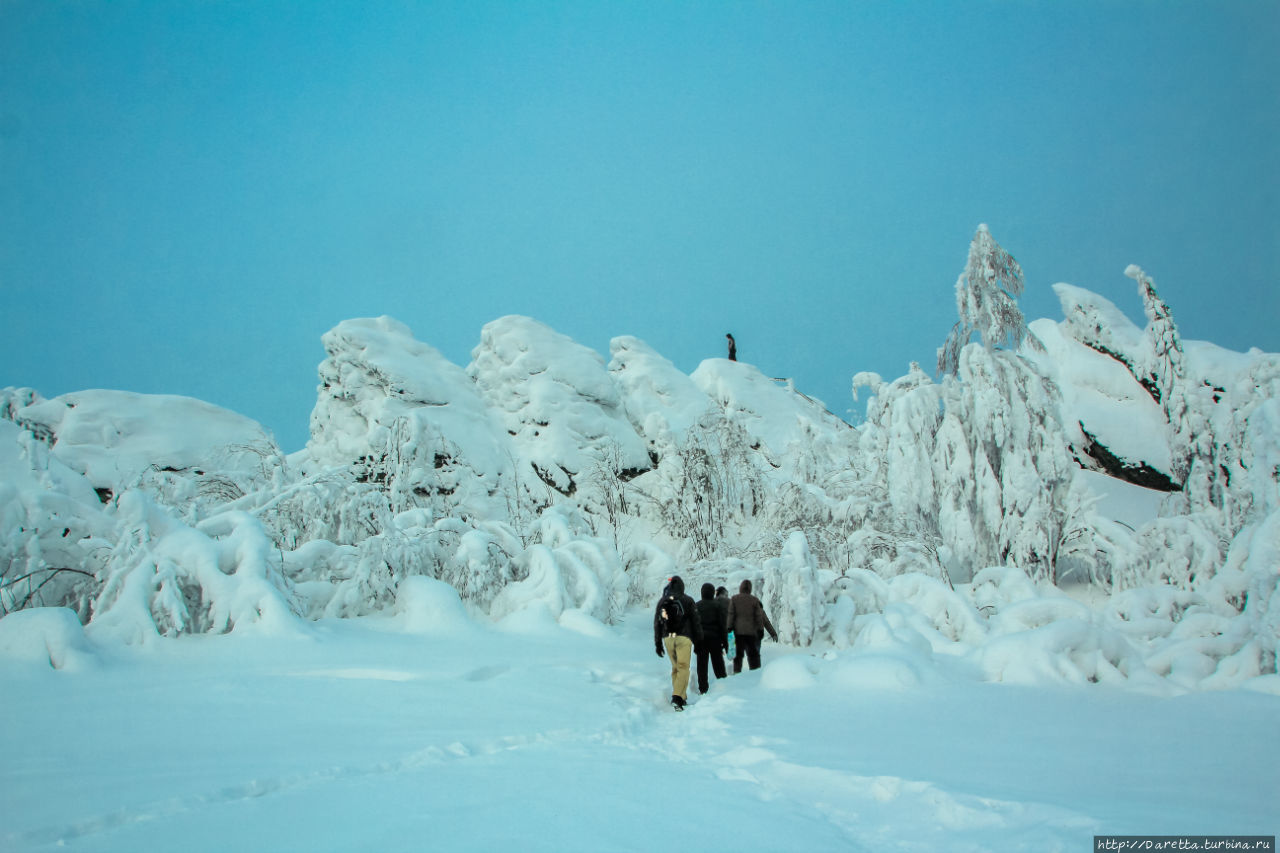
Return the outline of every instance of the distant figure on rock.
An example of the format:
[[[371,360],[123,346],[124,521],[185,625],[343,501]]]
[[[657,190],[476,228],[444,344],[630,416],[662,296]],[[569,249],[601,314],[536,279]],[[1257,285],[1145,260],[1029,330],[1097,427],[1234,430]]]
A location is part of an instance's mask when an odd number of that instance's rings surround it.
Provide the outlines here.
[[[732,334],[725,334],[728,341],[728,359],[732,361],[737,361],[736,352],[736,343]]]

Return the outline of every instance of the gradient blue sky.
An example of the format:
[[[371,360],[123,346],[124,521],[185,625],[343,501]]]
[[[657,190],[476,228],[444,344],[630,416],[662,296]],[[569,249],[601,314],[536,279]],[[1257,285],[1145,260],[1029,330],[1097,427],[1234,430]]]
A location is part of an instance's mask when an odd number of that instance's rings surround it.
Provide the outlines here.
[[[724,332],[736,334],[741,358],[848,413],[850,376],[864,369],[896,378],[916,359],[929,367],[955,318],[953,287],[980,221],[1023,264],[1029,289],[1021,304],[1029,317],[1061,316],[1049,285],[1062,280],[1104,293],[1137,319],[1142,309],[1124,267],[1136,262],[1154,276],[1185,337],[1280,352],[1280,2],[714,2],[65,2],[0,0],[0,385],[32,386],[47,396],[96,387],[195,396],[246,414],[273,430],[287,452],[304,446],[324,332],[345,318],[390,314],[462,366],[486,322],[509,313],[530,315],[605,355],[614,335],[640,336],[686,371],[724,352]]]

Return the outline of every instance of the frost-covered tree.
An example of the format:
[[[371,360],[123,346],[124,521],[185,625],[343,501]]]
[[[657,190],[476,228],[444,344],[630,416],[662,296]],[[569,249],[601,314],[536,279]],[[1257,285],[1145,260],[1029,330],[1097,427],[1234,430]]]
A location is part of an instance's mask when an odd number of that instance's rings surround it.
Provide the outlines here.
[[[959,318],[938,354],[938,372],[944,374],[954,373],[959,365],[960,352],[976,332],[984,345],[989,350],[1006,342],[1016,350],[1027,336],[1026,320],[1017,305],[1017,298],[1025,288],[1023,272],[1017,261],[993,239],[986,224],[981,224],[970,245],[966,267],[955,286],[956,301]]]
[[[766,600],[766,608],[776,626],[781,641],[796,645],[806,646],[813,643],[824,621],[824,597],[818,578],[818,563],[808,546],[806,538],[801,531],[791,531],[786,538],[779,557],[765,561],[763,568],[763,586],[760,591]]]
[[[967,575],[989,565],[1018,565],[1039,579],[1058,580],[1059,558],[1067,551],[1092,549],[1087,498],[1077,491],[1068,440],[1060,422],[1060,399],[1056,386],[1013,349],[996,348],[1001,343],[1016,345],[1031,339],[1014,298],[1023,291],[1022,270],[981,226],[971,245],[967,266],[956,286],[959,320],[939,354],[939,367],[947,376],[936,385],[917,366],[895,383],[880,384],[869,406],[860,446],[872,478],[882,484],[891,512],[877,516],[855,538],[868,556],[864,565],[883,571],[920,571],[947,579],[952,570]],[[983,343],[967,343],[976,331]]]
[[[1067,541],[1068,519],[1076,509],[1074,466],[1068,451],[1068,441],[1059,419],[1058,390],[1025,359],[1011,352],[991,352],[975,345],[962,351],[959,375],[948,382],[945,400],[945,451],[937,457],[935,469],[947,506],[940,514],[944,541],[970,560],[970,570],[997,564],[1018,565],[1034,577],[1057,580],[1057,559]]]
[[[1125,273],[1136,281],[1148,321],[1146,333],[1150,343],[1151,372],[1159,389],[1161,406],[1168,424],[1172,479],[1181,484],[1187,511],[1206,514],[1208,524],[1219,529],[1220,535],[1227,539],[1234,531],[1224,512],[1230,502],[1230,478],[1239,468],[1239,443],[1226,441],[1219,431],[1242,432],[1237,424],[1214,424],[1215,403],[1208,387],[1189,378],[1181,337],[1168,306],[1158,293],[1153,280],[1139,267],[1130,264]]]
[[[1180,335],[1169,308],[1156,290],[1154,282],[1139,266],[1129,265],[1125,274],[1136,281],[1148,321],[1146,334],[1150,344],[1150,368],[1163,412],[1170,427],[1171,471],[1174,480],[1186,488],[1191,470],[1197,459],[1207,456],[1207,421],[1187,385],[1184,354]],[[1197,498],[1207,498],[1207,488],[1197,490]]]
[[[875,376],[862,376],[858,384],[870,386],[872,391],[858,446],[864,480],[854,489],[860,504],[857,528],[846,538],[849,559],[854,567],[869,569],[888,575],[917,571],[943,576],[946,570],[938,560],[939,532],[937,526],[937,492],[932,457],[939,424],[942,417],[942,387],[932,382],[918,364],[913,363],[907,375],[887,384]]]
[[[655,477],[636,487],[637,495],[655,507],[664,528],[671,536],[688,543],[694,561],[715,556],[737,556],[746,541],[753,538],[745,529],[766,503],[767,483],[760,469],[761,461],[752,445],[758,445],[742,427],[717,406],[712,405],[676,446],[661,459]]]

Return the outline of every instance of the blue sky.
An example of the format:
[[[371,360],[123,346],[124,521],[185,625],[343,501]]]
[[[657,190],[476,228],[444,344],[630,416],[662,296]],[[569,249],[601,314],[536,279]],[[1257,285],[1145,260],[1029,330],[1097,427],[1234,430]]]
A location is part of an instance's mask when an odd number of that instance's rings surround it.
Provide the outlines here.
[[[290,452],[305,444],[324,332],[345,318],[389,314],[463,366],[485,323],[509,313],[530,315],[606,355],[611,336],[638,335],[688,373],[735,333],[741,358],[848,413],[850,376],[865,369],[896,378],[916,359],[929,368],[955,318],[953,287],[979,222],[1023,264],[1029,289],[1021,304],[1028,317],[1060,316],[1049,285],[1062,280],[1105,294],[1137,319],[1142,310],[1125,265],[1136,262],[1153,275],[1185,337],[1280,352],[1280,60],[1280,2],[1242,2],[674,3],[36,2],[0,0],[0,385],[33,386],[46,397],[91,387],[196,396],[260,420]]]

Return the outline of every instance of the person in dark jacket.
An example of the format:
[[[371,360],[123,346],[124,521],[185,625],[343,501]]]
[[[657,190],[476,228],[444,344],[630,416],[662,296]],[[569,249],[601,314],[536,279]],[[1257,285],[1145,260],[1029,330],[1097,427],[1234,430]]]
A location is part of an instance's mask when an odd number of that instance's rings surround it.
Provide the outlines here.
[[[730,598],[727,588],[723,586],[719,586],[716,590],[715,602],[721,612],[722,624],[728,624],[728,613]],[[725,651],[727,656],[730,650],[730,632],[726,627],[726,640]]]
[[[754,670],[760,668],[760,646],[765,630],[776,643],[778,635],[765,613],[762,604],[758,598],[751,593],[752,586],[750,580],[743,580],[740,585],[740,592],[731,599],[726,624],[728,630],[734,631],[736,646],[733,667],[734,674],[740,673],[744,654],[746,655],[750,669]]]
[[[726,613],[721,608],[715,598],[715,587],[709,583],[704,583],[701,588],[701,600],[696,603],[697,618],[700,623],[702,631],[702,641],[695,645],[697,679],[699,692],[704,695],[709,690],[708,667],[709,660],[717,680],[727,676],[723,653],[727,650]]]
[[[730,599],[727,589],[724,586],[716,587],[715,602],[720,609],[724,623],[727,624],[728,610]]]
[[[735,362],[737,359],[736,342],[732,334],[727,333],[726,336],[728,344],[728,359]]]
[[[696,614],[694,601],[686,594],[683,580],[678,576],[673,576],[655,608],[654,627],[656,653],[660,657],[665,654],[671,661],[672,703],[677,710],[682,710],[687,703],[687,689],[690,678],[690,664],[694,645],[702,643],[702,627]],[[679,625],[663,619],[664,604],[669,594],[678,600],[683,617],[675,620]]]

